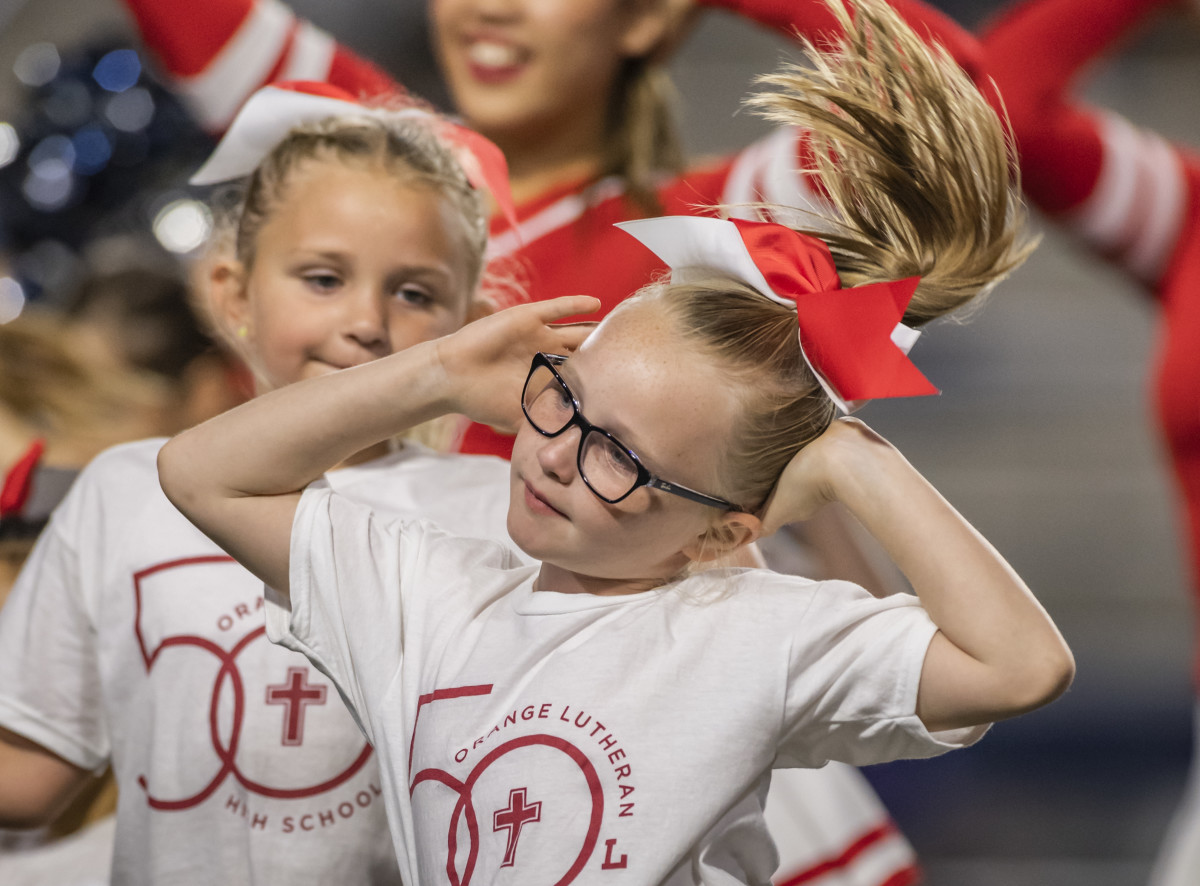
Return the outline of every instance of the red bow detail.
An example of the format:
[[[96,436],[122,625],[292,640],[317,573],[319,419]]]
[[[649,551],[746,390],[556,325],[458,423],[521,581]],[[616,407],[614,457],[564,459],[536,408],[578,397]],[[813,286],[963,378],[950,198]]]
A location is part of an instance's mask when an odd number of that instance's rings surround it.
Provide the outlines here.
[[[935,394],[939,392],[891,339],[919,282],[919,276],[843,289],[826,243],[778,224],[732,219],[753,261],[775,294],[795,302],[802,348],[809,363],[844,401]]]
[[[469,128],[443,120],[441,135],[449,142],[462,149],[469,157],[458,157],[468,178],[477,189],[486,188],[510,227],[516,229],[517,218],[508,175],[507,161],[499,147],[489,139]],[[478,166],[477,170],[472,168],[472,158]]]
[[[507,163],[502,151],[491,140],[472,130],[429,111],[427,116],[434,121],[437,134],[452,146],[469,181],[478,190],[487,190],[510,225],[516,227],[516,213],[509,182]],[[345,89],[323,81],[279,81],[269,84],[276,88],[359,104],[359,100]]]
[[[20,515],[28,499],[31,490],[34,471],[43,453],[45,446],[44,440],[37,439],[7,473],[0,491],[0,517],[12,515]]]

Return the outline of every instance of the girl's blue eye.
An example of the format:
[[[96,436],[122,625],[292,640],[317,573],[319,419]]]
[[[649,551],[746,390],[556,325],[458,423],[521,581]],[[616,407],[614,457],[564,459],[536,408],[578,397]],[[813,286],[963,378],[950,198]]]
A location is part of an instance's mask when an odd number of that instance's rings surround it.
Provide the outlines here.
[[[310,273],[302,276],[305,283],[316,290],[324,292],[333,290],[341,283],[341,279],[337,275],[325,273]]]
[[[426,307],[434,303],[434,298],[425,290],[418,287],[406,286],[400,288],[397,292],[397,298],[409,304],[419,307]]]

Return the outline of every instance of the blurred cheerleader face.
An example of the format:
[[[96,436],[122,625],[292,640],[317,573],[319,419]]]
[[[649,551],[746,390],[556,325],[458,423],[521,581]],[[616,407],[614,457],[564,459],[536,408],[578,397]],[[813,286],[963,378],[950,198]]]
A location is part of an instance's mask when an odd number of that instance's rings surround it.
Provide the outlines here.
[[[754,517],[641,486],[613,505],[602,500],[584,480],[579,470],[580,428],[575,425],[552,437],[542,436],[527,420],[518,432],[513,453],[508,527],[511,537],[525,552],[544,562],[540,587],[545,590],[627,593],[662,584],[678,575],[691,561],[724,551],[710,530],[727,525],[736,538],[753,537],[758,525]],[[662,307],[633,300],[618,307],[559,370],[588,423],[603,428],[631,450],[651,473],[714,496],[726,495],[730,484],[722,469],[723,456],[740,415],[738,389],[720,368],[679,337]]]
[[[430,13],[436,53],[459,111],[479,132],[510,145],[514,140],[556,138],[561,133],[573,130],[593,139],[602,134],[620,69],[625,59],[647,55],[664,40],[670,18],[666,0],[433,0]]]
[[[448,201],[428,185],[404,178],[373,163],[351,164],[331,158],[311,158],[296,166],[271,214],[258,233],[251,267],[235,261],[218,261],[212,273],[218,317],[254,370],[259,393],[307,378],[369,361],[460,329],[476,307],[464,269],[469,263],[463,224]]]

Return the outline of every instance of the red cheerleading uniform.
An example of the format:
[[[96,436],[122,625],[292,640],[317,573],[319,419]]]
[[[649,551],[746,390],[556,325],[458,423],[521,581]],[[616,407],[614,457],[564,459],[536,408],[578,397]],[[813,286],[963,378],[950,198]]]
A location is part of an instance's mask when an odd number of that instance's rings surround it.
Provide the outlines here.
[[[1142,283],[1160,305],[1161,321],[1154,373],[1155,408],[1179,492],[1195,604],[1200,599],[1200,303],[1200,156],[1106,111],[1085,106],[1071,94],[1080,70],[1153,12],[1170,5],[1169,0],[1036,0],[1019,4],[999,17],[982,35],[986,61],[1009,114],[1018,146],[1025,189],[1032,201],[1091,248],[1117,263]],[[1151,876],[1151,886],[1190,886],[1200,880],[1200,756],[1193,756],[1191,777]],[[1200,689],[1200,655],[1193,665],[1193,680]],[[1200,708],[1197,704],[1196,739],[1200,742]]]
[[[1019,4],[998,18],[982,36],[988,70],[1003,98],[1019,149],[1024,187],[1031,200],[1095,251],[1111,259],[1141,282],[1160,304],[1162,314],[1161,339],[1154,369],[1155,408],[1182,500],[1194,593],[1200,598],[1200,410],[1196,406],[1200,383],[1200,220],[1200,156],[1112,114],[1077,102],[1072,93],[1081,69],[1151,13],[1173,4],[1166,0],[1035,0]],[[1200,659],[1194,674],[1200,682]]]
[[[326,80],[360,97],[403,90],[382,72],[335,44],[330,36],[297,18],[277,0],[216,0],[193,8],[158,0],[127,0],[148,45],[160,54],[180,93],[204,124],[216,132],[228,124],[243,101],[259,87],[275,79]],[[666,269],[654,255],[612,224],[646,216],[646,210],[628,197],[619,178],[568,184],[518,206],[515,232],[503,218],[493,219],[490,254],[501,277],[518,281],[530,299],[540,300],[584,292],[601,300],[600,316]],[[803,141],[794,130],[781,130],[734,154],[690,169],[661,183],[655,191],[663,214],[692,214],[706,206],[764,201],[800,209],[814,207],[820,200],[809,179],[798,173],[803,166]],[[793,38],[798,33],[815,37],[837,31],[837,23],[823,3],[786,0],[709,0],[709,5],[737,13]],[[912,0],[895,0],[894,5],[918,31],[936,37],[972,76],[980,71],[978,44],[949,19]],[[462,441],[462,451],[511,456],[512,438],[473,424]]]
[[[403,88],[273,0],[212,0],[202,5],[181,5],[165,0],[124,0],[133,11],[146,43],[160,55],[180,94],[206,126],[216,132],[228,125],[243,100],[272,79],[325,80],[361,97],[398,92]],[[540,300],[582,292],[601,299],[601,315],[666,269],[652,253],[612,225],[648,214],[628,195],[621,179],[614,177],[563,185],[517,206],[515,227],[502,217],[493,217],[488,259],[498,279],[516,282],[531,299]],[[770,793],[784,797],[768,815],[783,858],[775,883],[837,886],[910,886],[921,879],[914,852],[859,772],[837,765],[820,770],[780,770]],[[655,191],[663,214],[695,214],[699,207],[764,201],[798,209],[823,210],[819,193],[804,174],[804,134],[794,129],[780,129],[733,155],[698,165],[662,182]],[[707,0],[707,4],[742,15],[793,38],[799,32],[819,41],[821,33],[836,31],[836,21],[819,0]],[[951,20],[913,0],[894,0],[894,4],[918,31],[937,38],[973,77],[981,72],[979,45]],[[512,440],[482,425],[472,425],[464,438],[463,451],[510,456]]]

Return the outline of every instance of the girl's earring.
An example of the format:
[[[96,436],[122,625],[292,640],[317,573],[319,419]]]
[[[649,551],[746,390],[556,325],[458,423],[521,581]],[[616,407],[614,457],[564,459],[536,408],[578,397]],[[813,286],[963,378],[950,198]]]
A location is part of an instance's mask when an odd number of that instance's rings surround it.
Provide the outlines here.
[[[236,336],[240,339],[245,339],[248,334],[248,326],[245,324],[243,324],[237,328],[236,332]]]

